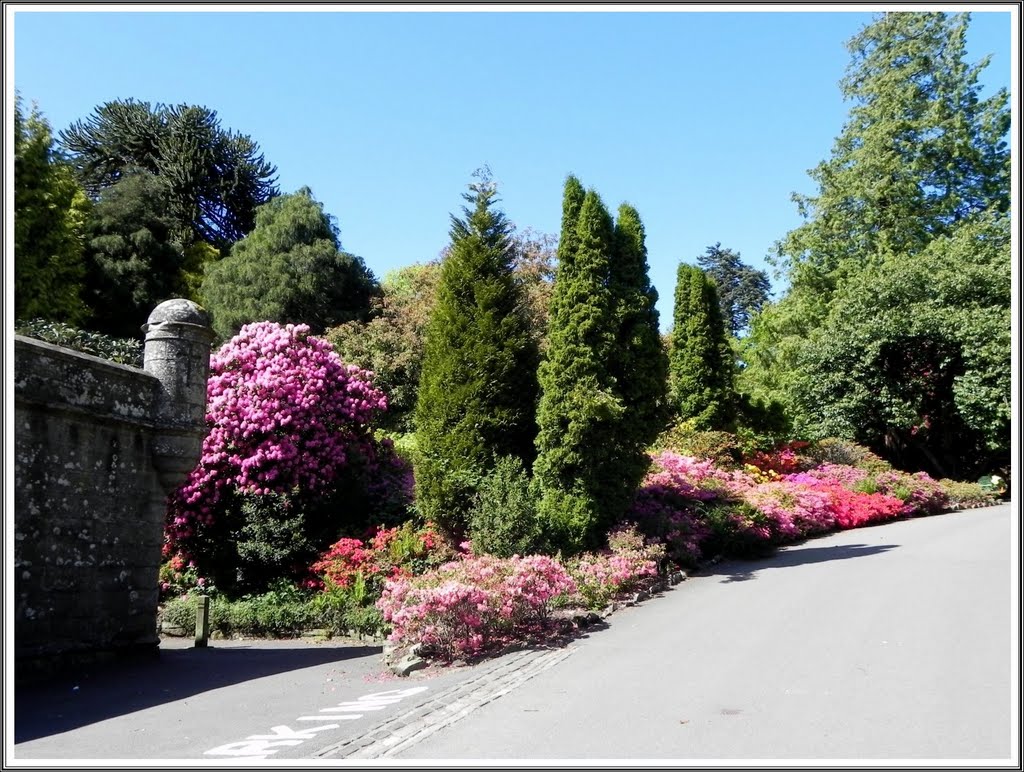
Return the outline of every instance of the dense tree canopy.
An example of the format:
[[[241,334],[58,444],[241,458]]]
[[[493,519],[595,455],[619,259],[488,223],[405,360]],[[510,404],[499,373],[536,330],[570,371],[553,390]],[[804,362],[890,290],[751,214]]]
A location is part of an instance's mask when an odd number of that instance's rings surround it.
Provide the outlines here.
[[[258,208],[255,229],[235,245],[230,255],[209,265],[200,291],[213,316],[215,329],[223,338],[230,337],[246,323],[260,321],[308,324],[315,335],[352,319],[365,319],[369,312],[370,300],[379,290],[376,280],[361,258],[340,250],[336,227],[307,187],[293,194],[277,197]]]
[[[487,172],[481,172],[464,197],[474,208],[463,207],[463,218],[452,216],[450,248],[443,262],[435,305],[428,324],[415,416],[417,449],[416,460],[417,504],[422,513],[450,533],[464,532],[480,480],[493,468],[498,458],[512,456],[531,464],[534,456],[537,349],[528,327],[522,291],[512,272],[514,254],[508,221],[495,207],[497,191]]]
[[[14,297],[16,318],[26,319],[38,317],[62,322],[81,323],[90,313],[82,297],[85,268],[83,258],[83,229],[89,213],[89,201],[75,180],[71,169],[55,149],[50,125],[35,106],[28,116],[23,113],[21,98],[17,95],[15,103],[14,129]]]
[[[991,214],[961,225],[951,236],[935,238],[923,252],[861,273],[844,285],[830,307],[829,317],[802,351],[794,386],[797,402],[798,430],[810,437],[839,436],[853,438],[908,469],[926,469],[940,477],[975,477],[1005,464],[1009,457],[1010,427],[1010,307],[1009,216]]]
[[[852,59],[840,88],[854,106],[830,156],[810,172],[818,187],[816,195],[795,197],[805,222],[779,243],[778,258],[789,279],[790,292],[756,318],[744,347],[742,387],[759,397],[781,401],[804,433],[832,432],[863,439],[896,462],[911,465],[924,456],[933,472],[963,475],[969,469],[949,446],[955,436],[965,449],[1006,447],[995,431],[998,421],[980,418],[977,405],[966,396],[972,383],[994,411],[1006,403],[1008,383],[1001,370],[1009,361],[992,353],[1004,338],[991,327],[974,345],[989,354],[963,356],[963,335],[933,326],[941,316],[965,329],[960,307],[966,300],[941,288],[942,275],[973,274],[971,248],[953,246],[977,240],[1009,265],[1009,245],[989,232],[1009,205],[1008,95],[1004,89],[983,100],[978,76],[989,60],[970,65],[964,62],[968,14],[905,12],[881,14],[849,42]],[[919,284],[916,296],[893,285],[894,277]],[[992,320],[1001,304],[992,301],[974,320]],[[886,298],[890,308],[880,308],[876,298]],[[812,384],[809,371],[824,379]],[[925,414],[933,430],[923,431]],[[984,435],[970,438],[968,428]]]
[[[372,371],[376,374],[375,384],[389,396],[389,410],[384,419],[386,428],[401,432],[413,432],[413,416],[421,371],[427,325],[434,307],[441,266],[440,261],[404,267],[385,276],[381,283],[381,293],[371,300],[370,318],[365,321],[349,321],[328,330],[327,337],[344,361]]]
[[[648,467],[647,448],[663,429],[669,414],[667,395],[668,359],[659,334],[659,316],[656,306],[658,294],[650,282],[644,227],[636,208],[623,203],[619,208],[614,228],[614,250],[609,272],[609,285],[613,297],[615,341],[608,365],[624,410],[616,438],[620,454],[621,496],[628,499],[642,479]]]
[[[842,95],[854,105],[829,157],[809,173],[819,188],[814,196],[793,196],[806,222],[786,236],[778,246],[780,265],[789,269],[792,286],[819,291],[819,313],[843,276],[892,256],[916,254],[937,236],[948,235],[960,221],[987,210],[1006,211],[1009,205],[1008,93],[1003,89],[982,100],[978,78],[989,59],[970,66],[964,61],[969,13],[912,12],[883,13],[848,42],[852,58],[841,84]]]
[[[623,206],[617,227],[596,191],[585,191],[576,178],[570,175],[564,188],[562,228],[552,300],[547,351],[540,370],[541,398],[538,411],[538,456],[534,472],[541,496],[538,513],[550,543],[571,552],[596,545],[613,522],[623,516],[628,499],[643,470],[638,450],[658,423],[664,386],[662,362],[653,304],[655,296],[648,280],[642,223],[632,207]]]
[[[173,235],[173,221],[167,214],[167,189],[156,176],[148,172],[137,171],[123,177],[100,193],[87,228],[87,245],[88,271],[86,281],[86,296],[95,310],[90,326],[95,330],[119,337],[137,337],[154,306],[169,298],[186,294],[182,272],[184,251]]]
[[[223,252],[254,228],[256,209],[276,195],[276,168],[265,160],[256,143],[248,136],[222,127],[215,111],[200,106],[151,104],[128,99],[108,102],[97,107],[92,115],[76,122],[59,134],[62,145],[69,152],[80,181],[93,198],[134,170],[145,170],[158,176],[167,187],[169,213],[175,222],[178,240],[186,247],[197,241],[204,241]]]

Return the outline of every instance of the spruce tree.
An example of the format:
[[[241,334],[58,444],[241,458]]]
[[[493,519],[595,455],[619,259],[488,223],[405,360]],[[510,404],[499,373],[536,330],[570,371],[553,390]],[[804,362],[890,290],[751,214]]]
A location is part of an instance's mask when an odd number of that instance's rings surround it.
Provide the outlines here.
[[[613,221],[598,195],[591,190],[581,197],[582,188],[576,178],[569,176],[565,188],[559,258],[553,294],[548,347],[539,375],[541,394],[538,415],[537,457],[535,476],[541,496],[537,512],[551,546],[572,552],[594,545],[609,522],[610,503],[607,495],[620,489],[610,471],[611,464],[618,456],[614,445],[624,408],[607,365],[615,344],[613,298],[608,283],[613,245]]]
[[[443,262],[435,305],[428,324],[415,416],[417,446],[416,479],[418,505],[422,514],[452,535],[463,533],[480,483],[500,457],[514,456],[529,466],[534,458],[538,355],[523,312],[524,300],[512,271],[514,251],[510,235],[511,227],[503,213],[495,209],[496,187],[485,170],[478,173],[464,197],[474,208],[463,207],[463,218],[452,216],[450,249]]]
[[[670,371],[671,401],[681,419],[692,421],[696,428],[707,430],[726,430],[733,427],[735,408],[733,363],[715,285],[699,268],[682,263],[678,267],[674,311],[674,325],[671,337]]]

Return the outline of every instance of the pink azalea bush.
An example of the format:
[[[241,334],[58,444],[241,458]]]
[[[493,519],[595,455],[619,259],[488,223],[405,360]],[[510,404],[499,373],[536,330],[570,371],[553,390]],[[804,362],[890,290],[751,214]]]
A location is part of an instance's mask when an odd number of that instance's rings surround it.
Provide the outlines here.
[[[633,524],[622,525],[608,536],[608,550],[600,553],[585,553],[569,560],[567,566],[569,572],[575,582],[581,604],[586,607],[595,609],[602,608],[611,600],[639,590],[650,580],[656,578],[660,572],[660,566],[666,555],[665,545],[657,541],[645,538]]]
[[[840,528],[852,528],[907,516],[936,513],[949,503],[944,486],[924,473],[908,474],[879,464],[856,466],[828,461],[818,463],[796,452],[804,447],[792,444],[770,454],[756,454],[745,470],[724,470],[707,461],[664,451],[653,456],[651,470],[634,499],[631,514],[646,534],[664,541],[672,561],[690,567],[716,555],[750,556],[778,544],[787,543]]]
[[[422,643],[428,655],[449,661],[462,657],[472,657],[493,646],[516,639],[537,639],[552,634],[553,629],[548,623],[553,601],[576,592],[575,582],[558,561],[551,557],[535,555],[527,557],[499,558],[488,556],[473,556],[450,562],[416,577],[400,577],[387,582],[376,606],[393,628],[389,639],[399,645]]]
[[[835,514],[829,494],[811,486],[795,482],[779,481],[763,483],[743,491],[743,499],[746,504],[765,515],[772,524],[772,539],[777,542],[784,542],[831,531],[836,527]]]

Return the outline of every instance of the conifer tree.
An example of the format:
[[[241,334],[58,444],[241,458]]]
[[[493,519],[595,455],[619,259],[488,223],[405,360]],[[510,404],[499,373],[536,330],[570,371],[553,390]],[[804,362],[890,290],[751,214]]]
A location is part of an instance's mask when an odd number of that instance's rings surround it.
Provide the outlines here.
[[[513,456],[530,465],[534,461],[535,417],[537,386],[537,350],[523,312],[524,300],[512,271],[514,251],[510,235],[511,227],[502,212],[494,208],[497,190],[486,169],[477,172],[465,198],[474,208],[463,207],[463,218],[452,216],[450,249],[443,262],[435,305],[428,325],[415,416],[417,447],[416,475],[417,501],[422,514],[453,535],[464,531],[479,483],[501,457]]]
[[[681,419],[692,421],[697,429],[724,430],[731,428],[735,410],[733,363],[715,285],[699,268],[682,263],[678,267],[674,311],[674,325],[671,337],[670,379],[672,403]]]
[[[566,182],[558,266],[553,293],[548,348],[539,373],[541,396],[538,412],[537,460],[534,472],[541,496],[537,512],[551,545],[574,552],[594,544],[608,522],[611,502],[606,494],[615,494],[621,488],[609,474],[611,462],[619,456],[615,449],[616,433],[624,409],[607,366],[615,343],[615,311],[608,282],[613,244],[613,222],[599,196],[591,190],[581,197],[582,189],[578,180],[570,176]]]
[[[619,209],[614,231],[615,253],[610,268],[609,284],[615,307],[616,338],[609,362],[609,369],[615,380],[624,411],[616,440],[621,453],[622,507],[645,473],[648,463],[646,448],[662,430],[667,416],[667,356],[661,343],[656,305],[658,294],[649,279],[644,229],[637,209],[624,203]]]

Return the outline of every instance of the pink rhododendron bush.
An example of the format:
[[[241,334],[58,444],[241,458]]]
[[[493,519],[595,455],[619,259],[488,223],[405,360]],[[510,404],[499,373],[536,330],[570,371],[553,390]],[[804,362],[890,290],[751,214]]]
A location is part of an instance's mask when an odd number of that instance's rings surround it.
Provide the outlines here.
[[[185,557],[221,588],[261,589],[279,577],[301,578],[318,555],[347,529],[364,526],[367,518],[402,520],[411,494],[411,473],[388,444],[374,440],[370,423],[387,405],[386,396],[373,385],[372,373],[344,364],[326,341],[310,335],[308,326],[265,322],[247,325],[211,357],[207,412],[208,433],[200,460],[186,482],[170,499],[166,534],[170,553]]]

